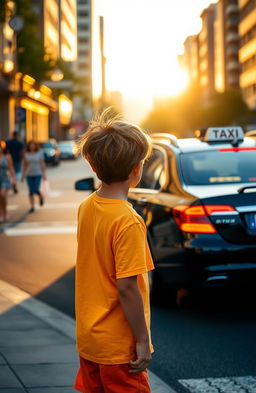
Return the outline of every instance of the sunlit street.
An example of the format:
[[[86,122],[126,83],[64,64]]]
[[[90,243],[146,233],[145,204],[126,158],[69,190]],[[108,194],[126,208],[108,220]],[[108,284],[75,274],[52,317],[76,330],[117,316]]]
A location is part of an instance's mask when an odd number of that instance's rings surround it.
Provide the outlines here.
[[[254,334],[256,327],[256,320],[254,310],[254,288],[243,288],[242,293],[220,289],[216,291],[203,290],[191,296],[182,307],[175,306],[171,300],[171,292],[167,290],[161,304],[152,307],[152,330],[155,352],[150,369],[178,392],[185,393],[190,380],[195,379],[194,386],[200,386],[196,379],[204,379],[205,389],[209,378],[232,377],[236,378],[256,375],[255,361],[256,349],[254,342]],[[10,195],[9,216],[11,223],[2,227],[1,240],[1,279],[21,289],[70,316],[74,318],[74,273],[76,246],[76,210],[86,193],[73,190],[75,180],[91,175],[91,169],[80,159],[74,162],[62,162],[58,168],[48,168],[47,172],[50,180],[51,192],[42,208],[37,207],[35,215],[27,215],[28,205],[27,197],[23,184],[18,195]],[[244,386],[250,386],[250,379],[246,379]],[[22,198],[22,203],[17,204]]]
[[[0,393],[190,393],[256,393],[256,298],[255,293],[256,271],[256,0],[0,0]]]

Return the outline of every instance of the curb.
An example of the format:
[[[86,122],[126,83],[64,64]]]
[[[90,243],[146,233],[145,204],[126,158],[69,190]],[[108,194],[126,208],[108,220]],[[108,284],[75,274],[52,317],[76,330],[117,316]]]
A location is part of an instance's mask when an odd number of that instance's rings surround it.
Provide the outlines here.
[[[75,320],[62,312],[34,298],[26,292],[4,281],[0,280],[0,294],[16,305],[18,305],[38,318],[42,320],[54,329],[58,331],[62,334],[66,336],[75,341],[76,339],[76,335]],[[173,389],[162,380],[155,374],[149,370],[149,374],[150,384],[152,389],[152,393],[176,393]]]

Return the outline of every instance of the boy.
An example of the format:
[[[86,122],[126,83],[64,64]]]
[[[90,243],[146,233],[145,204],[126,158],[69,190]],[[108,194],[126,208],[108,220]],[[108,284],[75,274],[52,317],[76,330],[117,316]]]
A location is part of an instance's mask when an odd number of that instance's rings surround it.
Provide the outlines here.
[[[129,188],[137,185],[141,177],[144,160],[151,154],[151,139],[137,126],[114,119],[104,121],[104,112],[98,122],[92,122],[88,130],[81,139],[80,146],[83,157],[88,161],[102,183],[100,188],[92,194],[80,205],[78,215],[78,245],[76,275],[76,309],[77,331],[77,347],[80,357],[80,367],[74,387],[82,393],[149,393],[150,389],[146,370],[153,351],[150,335],[150,313],[148,283],[148,272],[154,268],[146,238],[146,228],[142,219],[133,209],[127,198]]]

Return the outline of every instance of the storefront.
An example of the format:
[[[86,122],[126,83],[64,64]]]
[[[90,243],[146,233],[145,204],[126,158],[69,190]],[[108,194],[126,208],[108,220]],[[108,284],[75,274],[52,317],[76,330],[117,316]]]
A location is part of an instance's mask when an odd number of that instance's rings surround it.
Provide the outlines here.
[[[28,75],[25,75],[20,78],[20,92],[18,95],[16,110],[16,124],[19,131],[26,141],[31,139],[42,142],[49,139],[49,130],[51,118],[51,112],[56,112],[58,109],[58,103],[52,99],[52,91],[47,86],[43,85],[36,87],[34,79]]]

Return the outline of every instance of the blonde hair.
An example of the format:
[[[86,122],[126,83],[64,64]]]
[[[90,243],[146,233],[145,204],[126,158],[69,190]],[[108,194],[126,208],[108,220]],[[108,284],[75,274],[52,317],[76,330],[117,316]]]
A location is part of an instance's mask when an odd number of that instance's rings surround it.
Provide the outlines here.
[[[126,181],[134,166],[142,160],[147,159],[151,153],[151,138],[139,126],[122,121],[120,115],[112,115],[112,108],[107,108],[102,113],[97,115],[89,124],[88,130],[83,134],[78,143],[81,154],[91,165],[100,180],[108,184],[115,182],[119,182]]]

